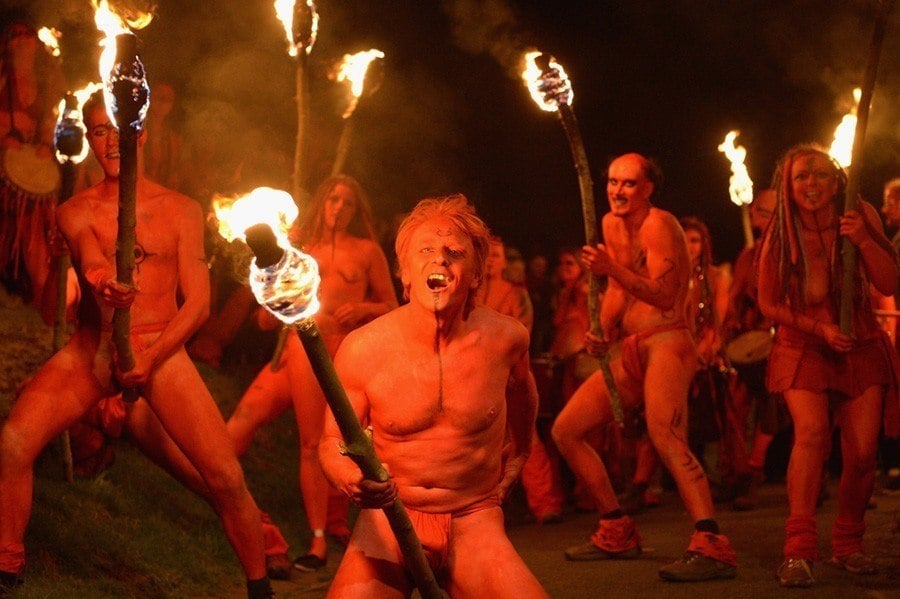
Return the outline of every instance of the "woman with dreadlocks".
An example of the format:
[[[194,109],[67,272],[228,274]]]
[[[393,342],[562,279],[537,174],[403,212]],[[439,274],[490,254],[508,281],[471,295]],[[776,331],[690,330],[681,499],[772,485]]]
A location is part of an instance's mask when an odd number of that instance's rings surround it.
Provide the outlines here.
[[[801,145],[788,150],[775,173],[778,202],[775,218],[767,231],[759,259],[759,303],[763,314],[775,323],[777,330],[768,365],[767,386],[771,392],[782,393],[793,420],[795,436],[787,475],[789,508],[783,562],[777,571],[781,586],[804,587],[813,585],[812,564],[817,558],[816,505],[825,455],[830,446],[831,416],[840,427],[843,465],[838,494],[838,513],[832,528],[832,563],[854,574],[872,574],[876,569],[872,559],[863,552],[864,514],[873,486],[877,442],[884,401],[897,401],[892,350],[876,319],[869,298],[870,285],[884,295],[893,295],[898,280],[895,254],[884,235],[877,210],[862,200],[858,209],[841,214],[846,184],[845,172],[818,146]],[[857,249],[852,335],[842,333],[838,324],[841,271],[839,248],[844,237]]]
[[[343,339],[350,331],[398,306],[386,258],[379,245],[374,230],[372,212],[362,187],[353,177],[338,175],[326,179],[317,189],[303,221],[291,231],[292,241],[298,244],[317,261],[321,278],[319,293],[321,308],[314,317],[328,351],[333,357]],[[239,456],[245,452],[258,428],[281,414],[293,404],[300,440],[300,485],[308,522],[313,535],[309,552],[294,560],[293,569],[304,571],[318,570],[326,564],[326,519],[332,517],[328,499],[329,487],[318,461],[317,448],[324,427],[326,407],[324,395],[317,382],[306,354],[296,335],[288,335],[280,369],[265,366],[246,392],[226,424]],[[290,570],[284,571],[285,555],[274,553],[277,543],[266,543],[273,550],[267,561],[272,578],[286,578]],[[346,529],[346,509],[340,526]]]

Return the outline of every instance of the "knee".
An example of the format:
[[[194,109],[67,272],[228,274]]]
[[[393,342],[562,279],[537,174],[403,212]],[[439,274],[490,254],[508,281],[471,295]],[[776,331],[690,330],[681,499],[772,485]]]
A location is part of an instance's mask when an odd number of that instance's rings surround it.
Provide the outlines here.
[[[22,467],[30,464],[33,460],[34,452],[27,447],[28,437],[14,421],[7,421],[0,430],[0,463],[4,464],[4,469],[15,467]]]
[[[800,426],[795,425],[794,436],[794,448],[809,451],[818,451],[825,452],[830,441],[830,437],[831,429],[827,423],[813,423]]]
[[[577,438],[577,435],[567,423],[564,419],[557,418],[554,422],[551,431],[552,438],[555,444],[560,451],[565,452]]]
[[[244,492],[246,488],[243,473],[237,460],[224,460],[216,464],[215,468],[207,468],[201,473],[210,493],[214,497],[220,497],[225,496],[234,497]]]

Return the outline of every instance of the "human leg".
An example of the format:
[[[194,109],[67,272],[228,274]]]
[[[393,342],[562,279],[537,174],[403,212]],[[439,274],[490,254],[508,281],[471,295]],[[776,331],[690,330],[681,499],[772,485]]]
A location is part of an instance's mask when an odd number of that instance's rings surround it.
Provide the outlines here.
[[[90,358],[93,354],[90,348],[71,343],[53,357],[40,369],[15,402],[0,433],[0,572],[20,574],[25,568],[24,534],[30,516],[33,494],[33,465],[39,453],[50,441],[77,421],[102,395],[102,389],[98,381],[92,376]]]
[[[832,529],[832,551],[837,564],[855,573],[873,573],[877,570],[872,560],[863,554],[863,536],[865,529],[864,516],[874,483],[878,436],[881,423],[883,389],[873,385],[860,396],[849,400],[841,405],[836,415],[841,432],[842,470],[838,493],[838,513]]]
[[[273,371],[267,363],[261,370],[243,395],[226,423],[227,430],[234,444],[235,451],[239,457],[245,453],[258,429],[275,419],[292,406],[290,380],[286,368]]]
[[[401,561],[401,556],[397,542],[382,510],[365,509],[360,512],[349,543],[328,592],[328,597],[343,599],[381,597],[386,599],[409,597],[413,589]]]
[[[473,512],[464,516],[451,518],[450,543],[447,564],[447,589],[452,597],[461,599],[487,597],[518,599],[544,598],[548,596],[508,539],[504,530],[502,509],[498,506]]]
[[[295,562],[295,567],[302,570],[317,569],[323,566],[327,551],[327,544],[324,534],[327,518],[329,485],[322,471],[318,458],[318,444],[323,431],[326,406],[325,399],[308,359],[296,336],[290,336],[287,342],[290,352],[287,367],[291,383],[291,393],[298,430],[300,449],[300,463],[299,468],[300,488],[309,527],[313,534],[308,555],[315,556],[319,561],[310,559],[308,565],[303,561]]]
[[[532,451],[524,465],[521,474],[522,485],[525,491],[526,501],[533,515],[537,518],[539,523],[544,523],[559,519],[562,512],[562,504],[564,499],[558,481],[555,477],[547,451],[534,428],[532,434]]]
[[[209,492],[210,503],[221,519],[225,532],[249,580],[264,578],[266,574],[263,547],[263,537],[258,509],[248,490],[230,438],[220,412],[186,353],[181,350],[162,363],[154,372],[149,383],[143,387],[150,406],[167,433],[198,472]]]

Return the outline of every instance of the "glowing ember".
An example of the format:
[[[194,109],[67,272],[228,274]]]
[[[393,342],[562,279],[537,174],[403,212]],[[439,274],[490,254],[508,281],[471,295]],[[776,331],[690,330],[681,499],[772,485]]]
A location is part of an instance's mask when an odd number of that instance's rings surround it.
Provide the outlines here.
[[[718,146],[718,150],[724,153],[731,163],[732,174],[729,180],[729,193],[732,202],[739,206],[748,206],[753,200],[753,183],[745,166],[746,150],[743,146],[735,146],[734,142],[740,131],[730,131],[726,136],[723,142]]]
[[[366,74],[371,63],[376,59],[384,59],[384,53],[376,49],[371,49],[350,55],[345,54],[336,73],[335,77],[338,82],[348,81],[352,98],[349,106],[342,117],[347,119],[353,112],[364,89]]]
[[[299,211],[291,195],[285,191],[259,186],[248,194],[236,197],[217,196],[213,198],[213,208],[219,224],[218,231],[221,236],[230,242],[236,239],[247,241],[244,232],[253,225],[263,223],[269,225],[276,237],[279,246],[286,249],[291,247],[288,238],[288,232],[293,221],[297,218]]]
[[[302,47],[309,56],[316,41],[319,17],[313,0],[274,0],[274,6],[277,18],[282,24],[287,38],[289,55],[293,57],[298,55],[298,48]],[[295,36],[295,25],[294,21],[296,1],[305,1],[309,17],[309,23],[310,31],[305,35],[301,33]]]
[[[92,82],[81,89],[71,92],[72,99],[68,102],[64,98],[60,103],[58,109],[58,117],[56,133],[57,142],[56,157],[61,164],[68,162],[79,164],[85,159],[89,151],[89,147],[86,141],[82,142],[79,154],[70,155],[60,152],[58,142],[60,135],[73,134],[68,128],[74,128],[81,132],[81,139],[85,139],[87,131],[82,118],[81,107],[93,93],[103,87],[102,83]]]
[[[856,87],[853,91],[854,100],[854,104],[849,113],[843,116],[840,124],[836,127],[832,144],[829,150],[829,155],[839,163],[841,167],[846,168],[850,166],[852,159],[852,149],[855,136],[855,132],[857,121],[857,110],[861,95],[861,89]]]
[[[539,51],[531,51],[524,56],[525,66],[522,77],[534,101],[542,110],[550,112],[558,111],[560,104],[572,105],[574,95],[570,81],[563,67],[550,57],[548,63],[549,72],[555,71],[554,75],[558,80],[554,94],[547,94],[544,88],[546,83],[544,70],[538,66],[536,59],[543,54]]]
[[[54,28],[43,27],[38,30],[38,38],[46,47],[49,52],[55,57],[59,57],[60,55],[59,38],[61,37],[61,33]]]
[[[113,110],[115,103],[110,87],[110,76],[116,62],[116,36],[146,27],[151,22],[153,17],[152,13],[132,12],[122,15],[116,13],[109,7],[108,0],[90,0],[95,10],[95,23],[98,30],[104,34],[104,38],[98,44],[103,48],[99,63],[99,72],[104,84],[104,99],[111,122],[116,125],[116,119]],[[144,107],[140,120],[143,121],[149,106],[149,101]]]

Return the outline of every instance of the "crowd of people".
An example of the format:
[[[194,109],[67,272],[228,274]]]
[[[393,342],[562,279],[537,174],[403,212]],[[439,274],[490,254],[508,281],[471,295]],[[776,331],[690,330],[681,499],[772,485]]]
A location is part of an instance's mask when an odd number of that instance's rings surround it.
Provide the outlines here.
[[[241,289],[223,298],[213,317],[210,280],[201,205],[178,192],[181,139],[168,120],[175,91],[167,85],[142,137],[144,174],[137,180],[137,267],[134,287],[117,282],[114,262],[119,159],[118,136],[97,93],[83,107],[86,137],[103,177],[53,211],[17,198],[4,186],[0,262],[7,285],[46,303],[52,248],[43,231],[58,228],[76,275],[67,300],[77,329],[69,341],[25,385],[0,430],[0,595],[20,584],[25,566],[24,536],[31,509],[34,461],[48,441],[72,429],[75,455],[87,475],[109,465],[102,437],[123,435],[213,507],[244,571],[249,598],[273,596],[268,578],[287,578],[292,570],[317,571],[327,563],[326,533],[345,546],[330,596],[409,596],[409,568],[382,510],[401,498],[438,580],[451,595],[547,596],[504,532],[502,504],[520,479],[528,507],[539,525],[557,523],[572,509],[596,510],[600,520],[586,542],[560,551],[570,561],[640,558],[643,542],[633,516],[658,504],[662,479],[679,492],[694,530],[682,558],[658,570],[664,581],[698,581],[737,576],[738,556],[716,520],[716,500],[739,510],[755,509],[772,438],[792,425],[783,561],[776,574],[784,587],[810,587],[818,558],[816,509],[826,460],[834,448],[842,454],[837,516],[831,530],[832,564],[854,574],[873,574],[877,566],[864,550],[865,516],[879,461],[894,485],[900,477],[896,443],[900,435],[894,317],[900,225],[900,179],[886,184],[882,213],[894,240],[887,239],[877,209],[865,201],[845,212],[846,175],[824,149],[809,145],[794,146],[777,164],[771,188],[758,193],[750,211],[756,239],[731,265],[713,263],[713,239],[701,217],[677,217],[653,204],[663,189],[663,169],[652,159],[636,153],[620,154],[607,167],[601,244],[561,248],[552,274],[545,256],[528,257],[504,245],[461,194],[422,200],[399,224],[390,263],[362,185],[346,174],[325,179],[292,232],[292,242],[315,258],[322,278],[316,324],[359,421],[372,429],[374,448],[391,473],[388,481],[369,481],[343,451],[343,439],[300,341],[288,334],[281,354],[263,367],[226,422],[190,358],[218,366],[247,320],[269,331],[280,325]],[[311,545],[292,561],[277,526],[255,505],[238,462],[260,428],[292,407],[300,437],[299,481]],[[5,32],[0,124],[5,148],[46,145],[41,87],[51,80],[33,78],[37,37],[24,23]],[[110,345],[112,312],[129,307],[135,366],[123,372]],[[840,327],[841,285],[848,265],[852,304],[850,332]],[[598,330],[590,330],[588,276],[600,279]],[[841,262],[839,245],[846,240],[856,251],[855,263]],[[136,403],[120,397],[123,386],[141,390]],[[350,503],[359,509],[352,533],[347,523]],[[43,253],[22,252],[29,243],[43,244]],[[42,271],[29,266],[28,257],[41,257]]]

